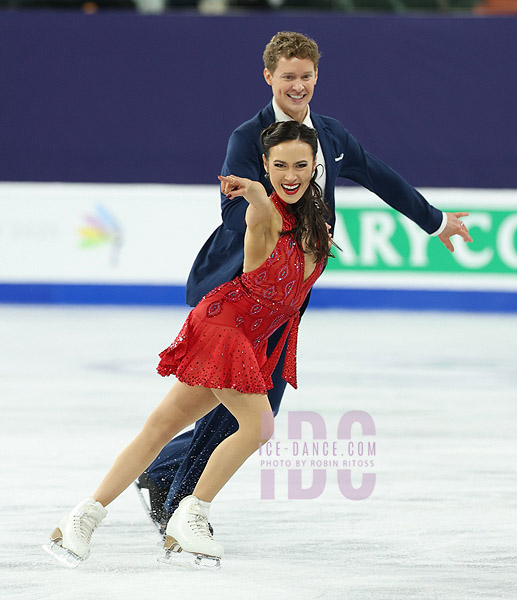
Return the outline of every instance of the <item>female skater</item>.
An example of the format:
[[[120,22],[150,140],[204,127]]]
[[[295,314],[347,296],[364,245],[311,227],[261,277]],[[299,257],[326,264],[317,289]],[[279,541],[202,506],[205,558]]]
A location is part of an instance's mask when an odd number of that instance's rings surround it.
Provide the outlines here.
[[[240,428],[220,444],[212,454],[191,496],[185,497],[171,517],[166,530],[165,549],[171,551],[186,551],[213,562],[218,566],[223,553],[223,546],[213,539],[208,522],[208,512],[211,501],[247,458],[272,436],[273,416],[266,392],[272,385],[270,377],[289,335],[283,378],[296,388],[296,347],[299,310],[307,294],[325,266],[332,243],[325,220],[325,209],[321,191],[315,182],[317,145],[317,131],[295,121],[275,123],[262,132],[263,161],[274,191],[270,198],[260,183],[235,176],[220,177],[223,192],[230,198],[244,197],[249,204],[247,208],[243,274],[209,292],[191,312],[173,344],[160,354],[159,373],[164,376],[174,374],[178,380],[147,420],[141,432],[122,452],[93,495],[79,503],[60,523],[51,536],[51,543],[44,548],[68,566],[76,566],[89,556],[91,535],[107,513],[105,507],[127,488],[155,458],[172,437],[222,403],[236,418]],[[267,338],[285,323],[285,331],[274,353],[266,359]]]

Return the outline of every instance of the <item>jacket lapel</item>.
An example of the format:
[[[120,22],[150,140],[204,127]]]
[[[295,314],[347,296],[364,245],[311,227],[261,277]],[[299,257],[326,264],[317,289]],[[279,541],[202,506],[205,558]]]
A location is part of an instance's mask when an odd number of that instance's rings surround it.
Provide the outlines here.
[[[325,198],[332,203],[332,210],[334,203],[334,185],[337,178],[338,169],[342,162],[336,162],[335,150],[330,131],[325,124],[319,115],[311,112],[311,119],[315,128],[317,131],[325,160],[326,180]]]
[[[262,128],[263,129],[275,122],[275,118],[274,111],[272,105],[272,100],[259,114],[259,116]]]

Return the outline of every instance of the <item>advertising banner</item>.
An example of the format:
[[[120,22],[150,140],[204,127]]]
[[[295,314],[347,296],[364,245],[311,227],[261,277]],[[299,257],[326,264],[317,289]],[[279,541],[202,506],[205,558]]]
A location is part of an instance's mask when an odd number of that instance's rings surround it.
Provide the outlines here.
[[[341,189],[337,203],[335,239],[343,250],[335,252],[336,258],[331,260],[319,285],[345,287],[385,287],[425,289],[517,290],[517,190],[475,190],[433,189],[421,190],[428,201],[445,212],[470,212],[469,216],[463,218],[473,238],[473,243],[466,243],[458,236],[452,238],[455,251],[451,254],[438,239],[427,234],[407,218],[393,210],[374,195],[360,188]]]
[[[220,222],[219,195],[217,186],[151,185],[127,184],[0,183],[0,208],[3,216],[0,226],[0,282],[92,283],[115,284],[184,284],[191,265],[200,247]]]

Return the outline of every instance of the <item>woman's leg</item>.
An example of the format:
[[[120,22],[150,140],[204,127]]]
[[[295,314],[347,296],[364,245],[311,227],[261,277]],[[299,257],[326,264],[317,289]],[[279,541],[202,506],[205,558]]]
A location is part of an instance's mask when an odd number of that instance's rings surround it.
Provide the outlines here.
[[[274,429],[273,415],[270,404],[266,395],[252,394],[245,394],[229,389],[218,390],[214,389],[213,393],[238,421],[239,427],[237,431],[221,442],[213,452],[193,492],[196,497],[204,501],[211,502],[215,496],[225,484],[245,461],[253,453],[272,436]]]
[[[156,457],[164,446],[179,432],[205,415],[218,405],[219,401],[210,389],[197,386],[189,386],[181,382],[177,381],[161,402],[154,410],[147,420],[142,430],[132,442],[123,450],[93,495],[102,505],[106,506],[125,490],[135,479]]]

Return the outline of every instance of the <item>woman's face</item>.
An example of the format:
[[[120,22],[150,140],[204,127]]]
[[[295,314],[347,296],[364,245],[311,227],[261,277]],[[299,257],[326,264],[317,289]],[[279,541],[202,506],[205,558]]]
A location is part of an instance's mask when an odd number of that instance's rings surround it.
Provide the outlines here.
[[[269,160],[263,157],[265,169],[269,174],[271,183],[279,197],[289,204],[294,204],[299,201],[305,192],[309,184],[316,165],[311,146],[307,143],[300,140],[294,140],[285,142],[272,147],[269,152]]]

